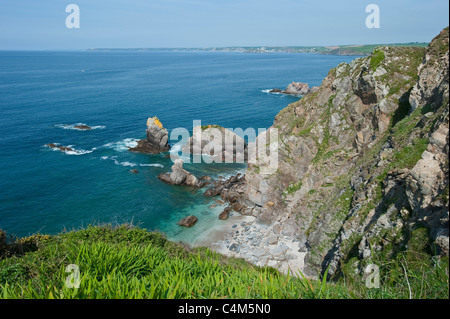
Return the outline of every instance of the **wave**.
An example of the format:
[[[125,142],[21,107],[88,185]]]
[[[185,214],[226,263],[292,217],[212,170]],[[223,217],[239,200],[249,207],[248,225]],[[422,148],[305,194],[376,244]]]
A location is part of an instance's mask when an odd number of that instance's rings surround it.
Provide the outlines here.
[[[63,151],[68,155],[83,155],[91,153],[96,149],[94,148],[91,150],[81,150],[83,149],[79,150],[74,149],[71,151]]]
[[[136,147],[138,144],[138,140],[140,139],[130,138],[125,138],[125,139],[121,141],[108,143],[102,146],[104,147],[113,149],[119,152],[125,151],[129,150],[130,147]]]
[[[282,92],[270,92],[274,89],[265,89],[263,90],[260,91],[267,94],[282,94]]]
[[[73,130],[84,131],[87,129],[82,129],[77,127],[80,126],[88,126],[87,124],[83,123],[76,123],[72,124],[56,124],[55,127],[56,127],[68,130]],[[99,129],[103,129],[107,127],[105,126],[100,125],[98,126],[89,126],[91,130]]]
[[[138,164],[126,161],[122,162],[120,162],[117,160],[117,156],[110,156],[112,157],[107,156],[103,156],[99,159],[104,160],[111,160],[117,165],[123,166],[126,167],[134,167],[138,166],[145,167],[159,167],[163,168],[164,166],[161,164]]]
[[[190,154],[187,154],[187,155],[182,152],[184,145],[178,144],[172,145],[170,150],[169,152],[171,156],[171,158],[179,158],[183,160],[184,161],[190,161]]]
[[[138,165],[133,163],[132,163],[125,161],[127,162],[123,162],[119,163],[120,165],[125,166],[134,167]]]
[[[173,145],[170,150],[169,152],[172,153],[178,154],[178,152],[182,150],[182,145],[177,143],[178,144]]]
[[[158,167],[163,168],[165,167],[161,164],[140,164],[141,167]]]

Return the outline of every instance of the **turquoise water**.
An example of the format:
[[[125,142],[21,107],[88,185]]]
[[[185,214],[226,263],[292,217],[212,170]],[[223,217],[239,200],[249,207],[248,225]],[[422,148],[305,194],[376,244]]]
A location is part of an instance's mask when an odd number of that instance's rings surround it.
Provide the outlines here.
[[[115,223],[132,222],[145,228],[163,231],[172,239],[183,240],[189,243],[219,222],[217,218],[223,207],[210,208],[215,199],[203,197],[203,191],[167,185],[157,179],[159,173],[169,171],[172,163],[166,154],[148,155],[131,153],[126,149],[137,139],[144,138],[147,118],[156,114],[169,131],[180,126],[192,130],[192,120],[201,120],[203,124],[217,124],[231,128],[269,128],[274,117],[282,108],[298,99],[292,96],[268,94],[263,91],[272,88],[283,88],[293,81],[307,82],[312,86],[319,85],[329,69],[342,62],[351,61],[352,57],[299,54],[251,54],[196,52],[21,52],[5,51],[0,53],[0,228],[20,237],[38,232],[52,234],[94,223]],[[186,164],[185,168],[197,175],[227,176],[246,168],[241,165],[226,165]],[[188,229],[175,225],[179,219],[193,213],[200,219],[195,227]],[[49,142],[72,147],[74,152],[55,151],[43,146]],[[73,128],[80,122],[95,128],[89,131],[81,131]],[[139,173],[133,174],[129,169],[137,169]]]

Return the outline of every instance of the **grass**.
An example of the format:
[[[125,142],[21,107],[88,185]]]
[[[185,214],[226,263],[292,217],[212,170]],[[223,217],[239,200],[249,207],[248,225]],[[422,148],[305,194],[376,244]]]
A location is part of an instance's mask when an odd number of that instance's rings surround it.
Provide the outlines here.
[[[295,193],[296,192],[301,189],[302,185],[302,180],[301,180],[297,182],[297,183],[289,185],[286,189],[287,194],[291,195]]]
[[[372,70],[372,71],[376,71],[377,67],[384,61],[385,57],[385,56],[384,52],[378,49],[376,49],[372,54],[370,61],[370,66]]]
[[[90,226],[85,229],[49,236],[40,235],[27,237],[26,246],[22,240],[7,241],[5,236],[1,237],[0,274],[0,298],[63,299],[120,299],[125,298],[206,299],[239,298],[243,299],[332,298],[375,298],[382,297],[403,298],[405,294],[395,294],[397,285],[403,280],[382,281],[381,288],[377,290],[371,290],[364,286],[364,280],[354,281],[349,285],[344,281],[334,283],[328,282],[326,274],[316,281],[305,277],[300,273],[295,276],[282,274],[273,268],[253,266],[241,259],[229,258],[213,252],[206,248],[189,249],[181,245],[168,241],[159,233],[149,232],[144,229],[123,225],[118,227],[104,226]],[[430,280],[422,284],[420,296],[444,298],[448,297],[448,260],[429,265],[424,271]],[[66,285],[66,279],[73,277],[73,272],[66,272],[66,267],[72,264],[78,265],[80,273],[79,288],[74,288]],[[414,284],[421,279],[417,274],[410,272],[410,281]]]
[[[394,246],[396,253],[392,258],[387,259],[385,253],[372,251],[372,257],[363,264],[358,264],[359,268],[364,269],[370,264],[379,266],[379,273],[382,284],[375,294],[379,298],[395,298],[400,297],[406,299],[428,299],[449,298],[449,257],[433,258],[433,245],[431,243],[428,231],[425,227],[418,226],[417,228],[411,231],[406,250],[401,250]],[[356,283],[357,286],[361,279],[354,272],[355,267],[359,262],[356,256],[343,266],[344,273],[339,282],[351,287]],[[368,293],[373,296],[373,290]]]
[[[201,127],[202,132],[204,130],[206,130],[212,128],[220,129],[224,128],[218,125],[204,125],[202,126]]]
[[[396,257],[390,260],[374,260],[373,265],[379,265],[380,284],[380,288],[376,289],[370,289],[360,284],[361,276],[354,274],[354,267],[350,267],[352,263],[358,263],[355,257],[346,266],[346,273],[337,281],[341,284],[345,286],[354,293],[354,298],[381,299],[449,299],[449,261],[447,256],[441,259],[430,259],[429,255],[410,251],[406,251],[396,255]],[[407,254],[415,254],[415,260],[408,260]],[[363,271],[367,268],[363,266]],[[364,282],[367,279],[363,278]]]
[[[192,250],[164,239],[161,234],[148,232],[144,229],[125,227],[91,227],[83,230],[37,239],[34,247],[23,253],[14,254],[0,261],[0,298],[79,298],[83,299],[110,298],[161,298],[165,299],[196,298],[290,298],[311,297],[311,291],[299,289],[305,285],[302,279],[284,275],[269,267],[260,268],[249,264],[242,260],[224,257],[205,248]],[[66,279],[71,274],[66,272],[66,266],[74,264],[80,268],[81,281],[78,289],[70,288],[65,285]],[[14,251],[21,241],[17,241],[9,245]]]

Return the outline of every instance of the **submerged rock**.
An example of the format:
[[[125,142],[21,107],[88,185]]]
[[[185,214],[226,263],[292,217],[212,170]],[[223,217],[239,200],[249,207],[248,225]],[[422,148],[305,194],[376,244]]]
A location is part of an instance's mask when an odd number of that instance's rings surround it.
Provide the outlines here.
[[[189,228],[195,225],[195,224],[198,220],[195,216],[191,215],[180,220],[177,224],[181,226],[183,226]]]
[[[82,124],[84,125],[78,125],[74,126],[75,129],[84,130],[91,130],[92,128],[92,127]]]
[[[72,148],[64,146],[60,146],[53,143],[46,144],[47,147],[54,149],[59,149],[59,150],[64,152],[69,151],[75,151]]]
[[[282,93],[283,91],[283,90],[276,88],[271,90],[270,89],[269,93]]]
[[[294,95],[304,95],[318,91],[319,87],[316,86],[314,87],[309,88],[309,86],[307,83],[297,82],[292,82],[287,86],[285,90],[284,90],[277,88],[270,90],[269,93],[278,93]]]

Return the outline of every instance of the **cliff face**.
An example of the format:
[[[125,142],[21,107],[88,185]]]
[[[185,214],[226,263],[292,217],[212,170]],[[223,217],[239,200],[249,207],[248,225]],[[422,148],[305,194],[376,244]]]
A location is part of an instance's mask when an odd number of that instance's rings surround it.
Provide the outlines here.
[[[310,94],[285,108],[276,116],[273,127],[279,129],[279,164],[277,172],[271,175],[263,175],[259,173],[264,163],[250,164],[245,177],[247,185],[247,206],[250,199],[251,213],[279,233],[298,241],[298,250],[306,252],[304,273],[314,275],[329,267],[331,274],[337,274],[349,265],[356,271],[361,271],[376,253],[389,257],[401,250],[405,250],[420,232],[438,254],[448,254],[448,143],[449,138],[448,115],[449,77],[448,28],[445,28],[426,48],[382,47],[375,50],[370,56],[356,59],[349,64],[343,63],[330,71],[318,91]],[[267,202],[274,204],[267,210]]]

